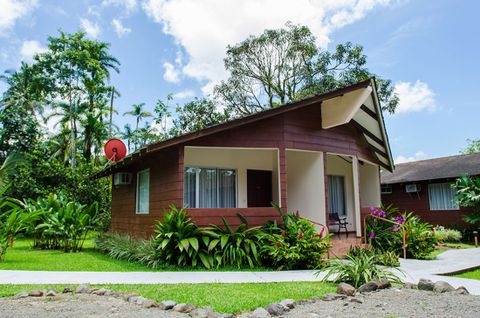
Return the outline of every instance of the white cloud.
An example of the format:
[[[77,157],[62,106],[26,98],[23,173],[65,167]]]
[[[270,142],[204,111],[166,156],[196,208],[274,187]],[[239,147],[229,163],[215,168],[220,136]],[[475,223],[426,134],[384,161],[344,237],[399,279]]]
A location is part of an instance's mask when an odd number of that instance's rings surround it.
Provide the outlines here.
[[[433,110],[436,108],[435,95],[433,91],[429,88],[428,84],[418,80],[414,83],[406,82],[397,82],[394,87],[394,92],[399,98],[399,104],[395,112],[396,114],[412,112],[418,112],[424,110]]]
[[[24,41],[21,46],[20,53],[22,61],[29,63],[33,61],[33,56],[36,54],[42,53],[46,51],[47,49],[46,47],[42,46],[39,42],[34,40],[29,40],[31,41]]]
[[[82,18],[80,21],[80,26],[81,28],[87,35],[89,37],[92,39],[97,39],[101,32],[100,26],[95,22],[95,23],[90,21],[90,20]]]
[[[183,66],[182,71],[187,76],[206,81],[209,86],[226,77],[223,60],[227,44],[236,44],[252,34],[260,34],[266,28],[282,28],[288,20],[296,24],[308,25],[317,38],[319,46],[326,47],[329,42],[329,36],[335,30],[362,18],[370,11],[380,5],[386,5],[396,0],[325,0],[321,1],[301,0],[246,0],[242,1],[232,0],[182,0],[178,1],[158,0],[146,0],[143,4],[143,10],[156,22],[162,24],[164,33],[171,35],[185,51],[189,61]],[[208,87],[203,91],[209,91]]]
[[[187,89],[176,93],[171,96],[175,99],[183,99],[192,98],[196,95],[194,91],[192,90]]]
[[[131,29],[127,27],[125,27],[119,19],[113,19],[112,22],[112,24],[117,35],[120,38],[127,34],[131,33]]]
[[[427,156],[423,151],[419,150],[412,156],[407,157],[401,155],[394,159],[395,164],[397,164],[415,161],[422,160],[427,158]]]
[[[0,0],[0,35],[12,28],[17,20],[24,16],[28,14],[36,8],[38,4],[38,0]]]
[[[180,80],[180,71],[172,64],[168,62],[164,62],[163,66],[165,70],[163,76],[164,79],[169,82],[174,83],[178,83]]]
[[[137,2],[137,0],[103,0],[102,3],[103,6],[111,6],[111,5],[120,7],[124,9],[126,13],[130,13],[134,12],[137,8],[138,7]]]

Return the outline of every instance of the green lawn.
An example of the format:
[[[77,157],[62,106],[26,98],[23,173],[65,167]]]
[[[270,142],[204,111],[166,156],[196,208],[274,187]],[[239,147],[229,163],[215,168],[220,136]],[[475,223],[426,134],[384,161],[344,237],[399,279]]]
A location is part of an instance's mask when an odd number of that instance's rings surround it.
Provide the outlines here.
[[[471,271],[460,274],[454,275],[455,277],[471,279],[480,280],[480,268]]]
[[[192,303],[198,306],[208,306],[219,312],[226,313],[237,313],[254,309],[258,307],[263,307],[273,302],[277,302],[288,298],[300,300],[335,292],[335,285],[329,283],[317,282],[288,282],[286,283],[250,283],[228,284],[168,284],[146,285],[97,285],[94,287],[102,287],[118,292],[134,292],[145,297],[159,301],[166,300],[173,300],[179,302]],[[52,288],[61,291],[66,285],[0,285],[0,296],[12,296],[22,291],[27,291],[35,289],[47,289]]]
[[[5,256],[5,260],[0,262],[0,269],[5,270],[35,270],[58,271],[118,271],[122,272],[129,271],[151,271],[151,269],[143,265],[124,261],[114,260],[108,256],[93,249],[93,240],[86,240],[83,252],[73,253],[65,253],[61,251],[51,250],[36,250],[31,248],[31,240],[27,239],[15,239],[14,248],[9,248]]]

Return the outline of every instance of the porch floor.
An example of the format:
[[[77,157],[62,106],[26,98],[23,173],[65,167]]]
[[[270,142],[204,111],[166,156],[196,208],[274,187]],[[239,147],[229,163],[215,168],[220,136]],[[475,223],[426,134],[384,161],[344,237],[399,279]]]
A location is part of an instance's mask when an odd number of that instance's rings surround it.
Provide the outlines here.
[[[345,257],[348,252],[352,247],[359,246],[363,246],[362,239],[361,237],[356,237],[356,234],[353,232],[349,232],[348,236],[344,233],[339,234],[334,234],[331,238],[332,247],[328,254],[328,258],[341,258]]]

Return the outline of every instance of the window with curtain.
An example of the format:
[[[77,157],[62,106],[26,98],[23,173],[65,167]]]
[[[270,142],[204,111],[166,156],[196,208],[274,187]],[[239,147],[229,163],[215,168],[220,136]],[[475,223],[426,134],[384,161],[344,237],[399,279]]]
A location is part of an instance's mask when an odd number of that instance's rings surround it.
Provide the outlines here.
[[[327,176],[328,180],[328,213],[338,213],[338,215],[346,215],[345,197],[344,176],[329,175]]]
[[[137,180],[136,203],[136,214],[149,214],[149,192],[150,184],[149,169],[137,172]]]
[[[232,169],[202,168],[188,167],[185,169],[184,184],[184,206],[192,208],[236,208],[236,171]]]
[[[459,210],[459,206],[455,202],[456,190],[452,188],[451,183],[438,183],[434,184],[429,184],[428,187],[429,202],[431,211],[444,210]]]

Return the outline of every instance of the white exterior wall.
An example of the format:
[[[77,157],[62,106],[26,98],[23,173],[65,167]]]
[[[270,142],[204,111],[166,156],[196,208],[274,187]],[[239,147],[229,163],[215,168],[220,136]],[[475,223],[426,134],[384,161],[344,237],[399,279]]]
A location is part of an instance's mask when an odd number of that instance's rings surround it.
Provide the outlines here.
[[[327,175],[335,175],[344,177],[345,185],[345,203],[347,211],[346,210],[347,216],[346,214],[348,225],[348,231],[356,231],[355,220],[354,190],[353,183],[353,174],[352,163],[348,162],[336,155],[331,154],[327,154]],[[351,157],[343,156],[347,158],[351,161]]]
[[[279,171],[278,156],[278,149],[258,149],[236,148],[221,148],[199,147],[190,147],[186,146],[184,153],[184,166],[212,168],[222,168],[235,169],[237,174],[237,208],[247,208],[247,169],[258,170],[267,170],[272,171],[272,198],[275,203],[279,204],[280,200],[279,184],[278,169]]]
[[[326,225],[325,198],[324,167],[323,152],[310,152],[304,151],[286,150],[287,180],[287,204],[289,212],[298,210],[302,216],[312,220]]]
[[[379,207],[381,204],[381,193],[379,169],[378,165],[371,164],[367,162],[365,162],[359,166],[360,178],[360,189],[361,207]]]

